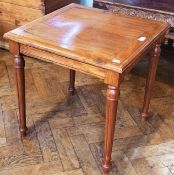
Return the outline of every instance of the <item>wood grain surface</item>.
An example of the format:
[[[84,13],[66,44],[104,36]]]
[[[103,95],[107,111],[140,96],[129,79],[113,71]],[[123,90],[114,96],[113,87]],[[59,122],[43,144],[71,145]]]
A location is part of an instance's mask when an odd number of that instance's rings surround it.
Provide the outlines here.
[[[83,6],[71,4],[46,16],[15,30],[5,34],[6,39],[15,41],[25,45],[41,49],[58,55],[67,57],[78,61],[114,71],[122,73],[128,67],[139,59],[147,50],[165,34],[169,27],[168,24],[156,21],[121,15],[117,15],[106,11],[86,8]]]

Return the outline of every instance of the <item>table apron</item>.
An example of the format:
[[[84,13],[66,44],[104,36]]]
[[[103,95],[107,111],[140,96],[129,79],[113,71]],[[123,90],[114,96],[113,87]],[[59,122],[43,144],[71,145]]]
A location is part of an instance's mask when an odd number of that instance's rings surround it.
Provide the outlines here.
[[[45,51],[41,50],[37,48],[32,47],[21,44],[20,45],[20,53],[26,56],[28,56],[42,60],[48,62],[53,63],[57,65],[71,69],[87,74],[97,77],[101,79],[105,79],[106,73],[108,71],[102,68],[98,67],[88,64],[78,61],[68,58],[58,55]]]

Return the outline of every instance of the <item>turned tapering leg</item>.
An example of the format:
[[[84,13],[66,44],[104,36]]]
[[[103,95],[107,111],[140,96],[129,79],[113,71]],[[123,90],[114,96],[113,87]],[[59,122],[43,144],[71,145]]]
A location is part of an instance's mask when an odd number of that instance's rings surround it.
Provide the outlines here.
[[[22,136],[25,136],[26,134],[27,129],[26,124],[26,112],[25,95],[25,80],[24,69],[25,63],[24,58],[20,55],[15,55],[15,61],[14,59],[16,73],[17,89],[18,97],[19,113],[20,131]]]
[[[143,120],[147,120],[146,119],[148,116],[148,112],[151,96],[152,89],[156,74],[157,67],[161,51],[160,45],[158,44],[157,44],[151,53],[151,55],[149,63],[148,77],[147,78],[145,92],[143,108],[141,115]]]
[[[115,128],[116,118],[117,109],[119,93],[119,89],[113,86],[109,85],[108,85],[106,97],[106,116],[105,131],[104,148],[104,157],[102,165],[103,167],[104,172],[109,172],[111,168],[111,156],[113,141]]]
[[[75,70],[70,69],[70,77],[69,90],[68,88],[69,94],[70,96],[74,95],[75,91]]]

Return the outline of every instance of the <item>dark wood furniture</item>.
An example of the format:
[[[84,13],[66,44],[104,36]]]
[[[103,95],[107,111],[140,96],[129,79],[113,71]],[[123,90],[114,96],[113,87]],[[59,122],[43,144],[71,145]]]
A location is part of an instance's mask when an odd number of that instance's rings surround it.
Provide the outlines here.
[[[104,80],[104,82],[107,86],[106,101],[106,121],[105,128],[104,151],[103,168],[107,173],[111,167],[111,156],[114,132],[115,128],[117,108],[120,84],[123,79],[124,75],[128,72],[138,63],[142,56],[150,52],[151,54],[149,66],[149,72],[147,80],[142,116],[144,119],[147,117],[151,94],[152,87],[155,77],[158,61],[160,54],[160,45],[164,38],[165,34],[169,27],[168,24],[156,21],[122,15],[114,14],[103,10],[87,8],[76,4],[71,4],[71,5],[56,11],[31,23],[5,34],[5,38],[9,40],[11,53],[14,54],[14,64],[16,71],[20,120],[20,131],[22,135],[26,135],[27,129],[26,125],[25,96],[25,81],[24,68],[25,64],[23,55],[34,57],[44,61],[53,63],[70,69],[70,82],[69,89],[70,95],[74,94],[75,89],[74,85],[75,81],[75,71],[78,71],[95,76]]]
[[[80,3],[80,0],[65,0],[67,1],[61,0],[0,0],[0,47],[6,48],[7,47],[7,43],[3,40],[2,39],[3,34],[9,31],[25,24],[45,15],[71,3]]]
[[[172,0],[131,0],[133,1],[127,0],[94,0],[94,7],[104,8],[109,10],[115,13],[119,13],[128,15],[132,16],[136,16],[145,18],[157,20],[167,22],[171,25],[172,28],[170,29],[169,33],[166,34],[166,39],[170,39],[174,40],[174,1]],[[174,42],[173,45],[174,47]]]

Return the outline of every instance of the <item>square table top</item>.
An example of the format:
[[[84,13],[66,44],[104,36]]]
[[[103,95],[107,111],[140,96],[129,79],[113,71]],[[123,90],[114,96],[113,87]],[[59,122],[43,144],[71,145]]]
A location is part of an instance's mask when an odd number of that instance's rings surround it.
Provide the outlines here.
[[[107,11],[89,8],[75,4],[71,4],[67,6],[28,24],[5,34],[5,38],[19,43],[59,55],[64,57],[95,66],[121,73],[133,62],[137,60],[140,55],[147,50],[150,45],[158,40],[168,30],[169,26],[168,24],[156,21],[133,17],[115,14]]]

